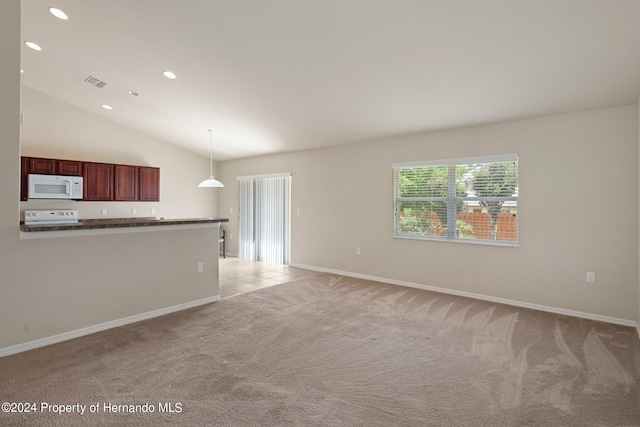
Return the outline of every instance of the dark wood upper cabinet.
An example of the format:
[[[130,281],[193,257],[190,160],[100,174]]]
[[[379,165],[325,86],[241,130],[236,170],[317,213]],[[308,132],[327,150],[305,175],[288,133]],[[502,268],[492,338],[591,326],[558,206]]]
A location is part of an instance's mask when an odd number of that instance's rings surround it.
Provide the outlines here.
[[[56,174],[60,175],[71,176],[82,176],[82,161],[61,160],[57,160],[57,166],[56,170],[57,170]]]
[[[28,170],[29,158],[25,157],[21,157],[21,184],[20,201],[28,201]]]
[[[114,200],[114,164],[109,164],[85,162],[83,165],[83,183],[84,189],[83,200],[92,201],[109,201]]]
[[[21,157],[21,188],[20,201],[28,201],[28,174],[44,174],[49,175],[57,173],[57,161],[54,159],[41,158],[25,157]]]
[[[53,174],[69,176],[83,176],[83,200],[92,201],[160,201],[160,169],[155,167],[124,165],[68,160],[26,157],[21,158],[21,188],[20,201],[28,201],[28,174]]]
[[[57,167],[56,169],[57,162],[55,159],[35,158],[27,158],[27,174],[57,174]]]
[[[139,201],[159,201],[160,197],[160,169],[153,167],[138,167],[139,181]]]
[[[115,165],[115,200],[120,201],[138,201],[138,167],[125,165]]]

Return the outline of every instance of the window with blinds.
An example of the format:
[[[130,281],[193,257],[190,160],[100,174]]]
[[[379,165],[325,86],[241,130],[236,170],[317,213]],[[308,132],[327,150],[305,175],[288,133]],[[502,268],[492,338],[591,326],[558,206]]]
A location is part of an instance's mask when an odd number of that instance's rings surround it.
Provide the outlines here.
[[[517,202],[518,198],[518,155],[500,156],[393,164],[394,212],[394,236],[398,237],[510,245],[517,245],[518,239]]]

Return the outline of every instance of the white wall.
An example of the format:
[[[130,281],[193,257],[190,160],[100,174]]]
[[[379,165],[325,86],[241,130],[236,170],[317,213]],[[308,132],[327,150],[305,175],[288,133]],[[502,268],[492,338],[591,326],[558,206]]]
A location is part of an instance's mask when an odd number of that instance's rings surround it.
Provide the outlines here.
[[[197,188],[198,183],[209,175],[209,159],[181,149],[168,143],[115,123],[95,114],[23,86],[21,111],[25,120],[21,130],[21,154],[25,156],[55,158],[160,167],[160,202],[86,202],[36,200],[21,203],[21,209],[77,209],[81,218],[102,218],[102,209],[107,207],[108,217],[146,217],[153,216],[169,218],[204,217],[213,216],[217,213],[216,190]],[[151,208],[155,208],[155,213],[151,214]]]
[[[229,240],[228,251],[237,253],[237,176],[292,171],[292,263],[325,268],[472,293],[634,321],[638,318],[638,175],[637,107],[626,107],[547,117],[393,138],[364,143],[219,163],[221,180],[226,184],[219,197],[220,214],[227,215],[234,209],[227,231],[235,237]],[[392,238],[393,213],[391,163],[503,154],[519,154],[520,183],[519,217],[520,248],[399,239]],[[586,285],[586,271],[596,272],[597,285]],[[361,255],[354,254],[356,246],[361,247]]]
[[[217,275],[217,228],[33,240],[19,240],[20,75],[20,0],[2,0],[0,4],[0,138],[0,294],[0,355],[8,348],[14,348],[36,340],[183,304],[214,298],[219,294]],[[112,126],[85,115],[98,134],[104,132],[110,135],[127,137],[130,144],[140,139],[140,135]],[[165,170],[163,157],[148,158],[152,164]],[[167,196],[172,203],[179,203],[181,195],[176,194]],[[196,273],[196,262],[204,262],[204,273]],[[185,204],[197,203],[190,194],[184,197]],[[127,158],[115,156],[111,160],[127,162]],[[215,213],[215,205],[211,204],[209,212]],[[145,145],[157,142],[146,138]],[[82,114],[65,108],[67,113]],[[72,127],[74,122],[70,121],[64,125]],[[57,157],[55,149],[50,154]]]

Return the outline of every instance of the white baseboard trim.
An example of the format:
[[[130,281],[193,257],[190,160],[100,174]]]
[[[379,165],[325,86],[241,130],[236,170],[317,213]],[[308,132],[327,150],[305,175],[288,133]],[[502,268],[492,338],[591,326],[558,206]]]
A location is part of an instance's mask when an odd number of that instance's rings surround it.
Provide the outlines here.
[[[220,296],[218,295],[189,302],[147,312],[79,329],[55,335],[0,349],[0,357],[4,357],[10,355],[65,341],[94,333],[161,316],[190,308],[215,302],[220,300]]]
[[[636,328],[640,339],[640,326],[635,321],[590,313],[537,304],[467,292],[433,286],[374,276],[302,264],[292,263],[290,265],[293,267],[322,272],[374,281],[426,290],[497,303],[564,315],[632,327]]]

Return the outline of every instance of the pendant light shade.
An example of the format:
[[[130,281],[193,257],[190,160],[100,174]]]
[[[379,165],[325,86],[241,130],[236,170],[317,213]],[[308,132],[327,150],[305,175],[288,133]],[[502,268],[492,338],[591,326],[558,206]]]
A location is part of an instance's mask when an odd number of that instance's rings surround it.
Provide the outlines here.
[[[221,182],[217,180],[212,176],[209,177],[209,178],[201,182],[198,186],[199,187],[224,187],[224,186]]]
[[[213,173],[213,153],[212,149],[213,131],[209,129],[210,137],[210,174],[209,178],[201,182],[197,187],[225,187],[222,183],[214,178]]]

